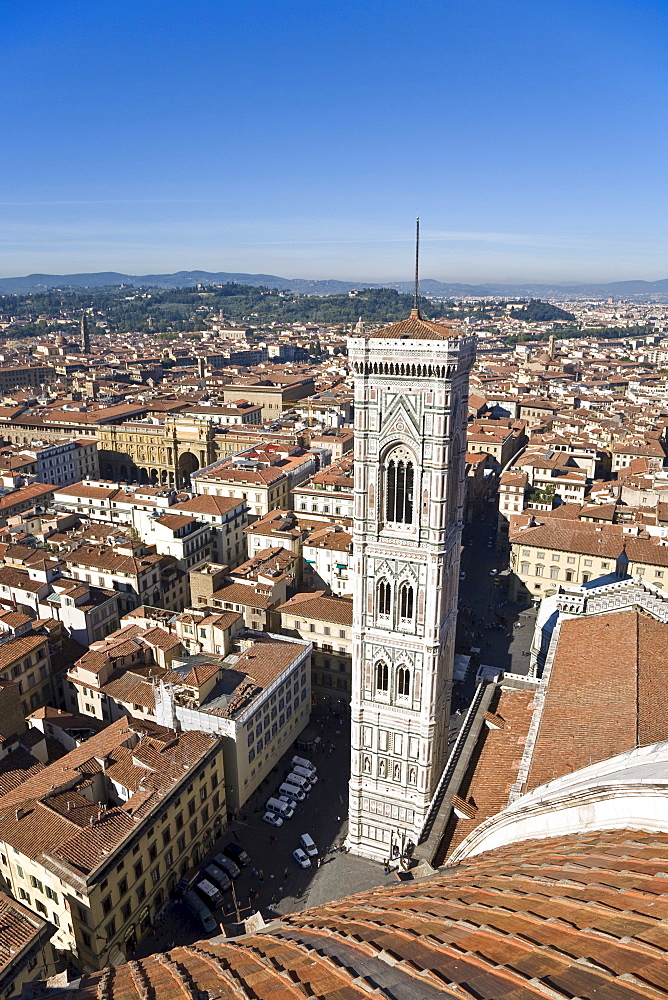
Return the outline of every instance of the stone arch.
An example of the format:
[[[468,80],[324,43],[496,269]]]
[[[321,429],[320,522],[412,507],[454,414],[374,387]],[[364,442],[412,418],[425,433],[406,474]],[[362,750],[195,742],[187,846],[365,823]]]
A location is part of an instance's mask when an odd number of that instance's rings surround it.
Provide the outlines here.
[[[398,697],[409,697],[411,692],[411,668],[403,664],[397,669],[396,676],[396,693]]]
[[[391,584],[386,577],[382,577],[378,582],[376,586],[376,600],[377,616],[389,617],[391,615],[392,599],[392,588]]]
[[[414,515],[414,489],[416,477],[416,464],[413,454],[401,444],[389,449],[383,462],[385,511],[385,520],[394,523],[412,524]]]
[[[150,476],[149,476],[151,484],[155,486],[159,485],[159,474],[157,469],[153,468],[150,471]]]
[[[412,581],[404,580],[400,585],[398,589],[398,613],[401,622],[413,621],[415,612],[415,588]]]
[[[389,666],[385,660],[380,660],[375,664],[374,675],[376,691],[385,692],[389,692]]]
[[[179,477],[179,485],[185,486],[190,485],[190,481],[191,475],[199,469],[200,465],[196,456],[191,451],[185,451],[179,457],[178,463]]]

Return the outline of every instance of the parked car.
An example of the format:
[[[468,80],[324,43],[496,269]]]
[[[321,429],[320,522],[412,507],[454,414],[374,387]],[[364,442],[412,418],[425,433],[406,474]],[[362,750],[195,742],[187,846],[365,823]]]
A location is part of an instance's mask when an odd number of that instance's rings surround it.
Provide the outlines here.
[[[225,871],[228,876],[232,879],[235,879],[239,877],[241,873],[240,869],[235,862],[224,854],[220,853],[213,858],[214,863]]]
[[[275,827],[279,827],[282,826],[284,821],[282,816],[279,815],[270,811],[266,811],[262,817],[265,822]]]
[[[318,853],[317,847],[309,834],[305,833],[300,836],[300,845],[309,857],[317,857]]]
[[[204,930],[205,932],[210,933],[219,930],[218,924],[212,915],[210,910],[206,904],[191,890],[186,893],[184,897],[184,903]]]
[[[234,843],[230,843],[223,848],[223,853],[234,861],[238,865],[241,867],[246,867],[250,862],[250,858],[246,851],[238,844]]]
[[[463,582],[466,578],[466,572],[462,570],[459,575],[459,580]]]
[[[306,854],[301,848],[296,848],[292,853],[294,860],[299,864],[301,868],[305,869],[311,867],[311,862],[309,858]]]
[[[227,874],[215,864],[212,863],[204,867],[203,874],[205,878],[219,888],[222,892],[229,891],[231,887],[231,881]]]

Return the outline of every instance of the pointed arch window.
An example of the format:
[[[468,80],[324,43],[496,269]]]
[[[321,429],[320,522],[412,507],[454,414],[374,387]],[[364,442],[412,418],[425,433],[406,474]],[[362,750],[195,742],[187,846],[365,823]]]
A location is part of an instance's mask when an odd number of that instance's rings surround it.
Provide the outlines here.
[[[410,696],[411,690],[411,675],[409,667],[400,667],[397,673],[397,695],[406,697]]]
[[[391,455],[386,466],[386,520],[395,523],[412,524],[413,517],[414,465],[407,452],[402,448],[394,451]]]
[[[389,669],[387,663],[381,661],[376,664],[376,690],[380,692],[387,692],[389,689]]]
[[[399,602],[400,618],[404,621],[412,620],[414,613],[414,589],[411,584],[405,583],[401,585],[399,592]]]
[[[378,583],[377,590],[377,612],[379,616],[385,617],[389,617],[391,613],[391,586],[389,582],[383,579]]]

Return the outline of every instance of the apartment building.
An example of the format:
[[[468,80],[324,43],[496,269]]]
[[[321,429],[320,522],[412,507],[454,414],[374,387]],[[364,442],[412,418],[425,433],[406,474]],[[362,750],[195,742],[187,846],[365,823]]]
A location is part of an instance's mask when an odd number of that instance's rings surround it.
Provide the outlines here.
[[[511,460],[527,443],[526,426],[524,421],[497,419],[489,419],[477,420],[467,426],[467,451],[473,453],[485,453],[491,456],[498,464],[498,468],[504,468]]]
[[[248,520],[248,500],[203,493],[175,503],[170,508],[170,513],[177,513],[191,515],[208,525],[211,533],[211,561],[234,568],[246,559],[246,541],[245,530]]]
[[[584,585],[601,578],[623,579],[631,575],[664,590],[668,582],[668,545],[663,537],[640,537],[638,527],[566,520],[544,516],[511,520],[510,535],[511,600],[539,599],[554,593],[560,584]]]
[[[526,505],[526,498],[529,488],[529,478],[527,473],[515,470],[507,470],[500,476],[498,491],[498,498],[497,545],[507,546],[510,519],[513,514],[522,513]]]
[[[79,482],[84,479],[96,479],[99,475],[98,449],[96,439],[84,438],[64,438],[58,441],[48,442],[32,442],[29,446],[22,449],[21,454],[33,457],[37,464],[36,474],[39,481],[60,487]]]
[[[191,515],[180,512],[175,514],[172,507],[167,512],[160,514],[137,511],[133,522],[135,530],[146,545],[154,547],[158,554],[172,557],[179,570],[186,572],[212,558],[213,542],[211,529],[207,524]]]
[[[253,558],[229,573],[222,566],[206,565],[190,573],[190,586],[193,607],[207,606],[213,609],[241,613],[248,628],[263,631],[279,631],[280,619],[276,612],[276,607],[286,599],[288,585],[295,582],[298,559],[282,548],[260,550]]]
[[[55,929],[53,925],[5,893],[0,891],[0,927],[2,934],[0,941],[0,996],[4,999],[21,995],[23,987],[31,983],[52,977],[57,971],[56,960],[51,941]]]
[[[139,625],[127,624],[103,640],[92,644],[91,649],[78,659],[67,672],[65,696],[68,710],[103,721],[115,721],[125,715],[149,722],[155,718],[154,680],[169,674],[173,658],[184,653],[184,647],[178,635],[157,627],[143,628]]]
[[[63,560],[74,579],[97,583],[101,587],[115,591],[120,612],[129,611],[143,604],[167,608],[177,611],[182,610],[189,598],[187,576],[179,570],[173,557],[159,555],[141,542],[128,539],[110,545],[83,543],[64,556]]]
[[[350,702],[352,669],[352,598],[332,596],[321,593],[297,593],[278,608],[281,616],[281,629],[284,634],[296,636],[312,643],[311,681],[314,704],[333,705]]]
[[[347,456],[318,472],[309,483],[296,487],[292,491],[292,505],[297,513],[319,518],[323,520],[332,521],[340,517],[353,518],[353,459]]]
[[[31,622],[19,612],[10,612],[0,617],[0,626],[5,626],[0,634],[0,682],[13,682],[17,687],[21,702],[24,716],[51,700],[51,668],[48,636],[34,632],[30,626]],[[5,628],[13,620],[22,619],[20,631],[17,633]]]
[[[336,595],[352,595],[353,587],[353,557],[352,534],[337,524],[326,524],[314,530],[304,539],[302,549],[304,586],[316,589],[325,589]]]
[[[0,606],[23,613],[30,619],[56,619],[68,635],[80,643],[85,645],[118,628],[118,613],[117,596],[114,590],[91,585],[89,581],[82,583],[63,574],[63,562],[46,560],[41,549],[25,549],[30,554],[23,565],[9,564],[7,552],[4,565],[0,563]]]
[[[150,929],[181,874],[197,862],[227,824],[222,742],[214,733],[172,731],[152,724],[148,734],[137,721],[125,718],[111,724],[65,756],[27,776],[21,784],[0,795],[0,873],[12,896],[57,927],[52,940],[57,953],[83,971],[99,970],[129,958],[141,937]]]
[[[218,463],[192,476],[192,487],[196,493],[230,498],[246,502],[248,510],[248,520],[253,521],[276,508],[287,508],[289,504],[289,481],[287,475],[281,470],[273,467],[263,468],[242,468],[223,463]]]
[[[224,657],[205,653],[176,658],[170,667],[177,676],[175,680],[160,679],[155,690],[156,720],[159,724],[179,725],[183,731],[198,730],[223,735],[227,801],[230,814],[234,815],[271,771],[308,722],[311,708],[311,641],[284,637],[267,633],[247,632],[237,638],[237,650]]]
[[[20,485],[0,498],[0,526],[5,526],[10,518],[24,511],[32,509],[37,505],[44,507],[51,504],[54,494],[54,488],[44,483],[34,482],[25,485]]]

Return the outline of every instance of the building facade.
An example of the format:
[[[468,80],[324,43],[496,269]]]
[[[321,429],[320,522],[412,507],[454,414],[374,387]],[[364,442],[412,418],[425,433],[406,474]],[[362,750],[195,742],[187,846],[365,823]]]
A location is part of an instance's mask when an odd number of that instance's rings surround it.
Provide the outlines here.
[[[371,335],[350,338],[349,353],[355,380],[355,432],[354,589],[351,770],[348,847],[354,853],[380,860],[399,856],[416,845],[445,763],[454,651],[460,545],[464,497],[468,377],[475,353],[475,338],[457,335],[455,329],[424,321],[416,310],[410,318]]]

